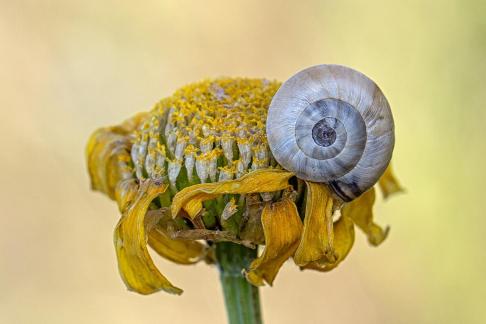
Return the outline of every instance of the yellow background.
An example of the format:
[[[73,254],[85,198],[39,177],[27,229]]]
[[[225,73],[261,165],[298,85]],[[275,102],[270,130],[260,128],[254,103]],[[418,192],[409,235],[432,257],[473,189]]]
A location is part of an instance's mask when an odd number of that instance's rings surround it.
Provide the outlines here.
[[[347,261],[331,273],[300,272],[291,262],[285,264],[273,287],[261,290],[266,323],[484,323],[486,319],[486,216],[484,212],[486,92],[486,6],[484,1],[237,1],[132,1],[0,0],[0,323],[224,323],[226,319],[216,269],[203,264],[196,266],[176,266],[162,260],[157,261],[163,272],[186,292],[180,298],[162,293],[146,297],[127,292],[118,275],[111,235],[119,215],[115,204],[99,193],[90,193],[83,148],[90,133],[98,127],[117,123],[139,111],[149,109],[153,103],[185,84],[202,78],[226,75],[276,78],[283,81],[302,68],[321,63],[337,63],[354,67],[376,80],[390,101],[396,122],[395,170],[408,192],[376,207],[378,223],[391,225],[390,237],[380,248],[370,248],[361,233]]]

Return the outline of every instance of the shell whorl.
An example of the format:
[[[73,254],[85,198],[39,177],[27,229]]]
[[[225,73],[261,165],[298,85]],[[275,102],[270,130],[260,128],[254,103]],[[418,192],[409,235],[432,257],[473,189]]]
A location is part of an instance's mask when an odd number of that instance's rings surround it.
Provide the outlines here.
[[[273,98],[269,108],[266,127],[269,146],[277,162],[286,169],[295,173],[297,177],[309,181],[326,183],[341,198],[346,201],[354,199],[374,185],[385,170],[391,159],[394,143],[394,122],[388,102],[376,84],[362,73],[346,67],[337,65],[319,65],[302,70],[283,83]]]

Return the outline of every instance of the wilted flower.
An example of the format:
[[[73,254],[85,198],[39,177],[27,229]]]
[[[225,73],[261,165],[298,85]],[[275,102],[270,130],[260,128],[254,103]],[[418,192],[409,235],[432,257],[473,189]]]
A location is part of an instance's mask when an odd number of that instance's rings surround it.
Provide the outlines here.
[[[227,241],[253,248],[264,245],[262,252],[244,271],[247,280],[254,285],[272,284],[282,264],[291,257],[301,269],[328,271],[339,265],[349,253],[355,238],[355,225],[366,234],[371,245],[378,245],[386,238],[388,231],[374,223],[372,210],[376,190],[372,188],[353,201],[346,203],[334,195],[325,184],[301,180],[276,162],[268,146],[265,127],[268,106],[279,86],[278,82],[259,79],[227,78],[199,82],[183,87],[173,95],[159,102],[150,112],[137,115],[118,126],[99,129],[92,135],[87,148],[88,165],[93,189],[103,192],[117,202],[122,216],[115,230],[114,240],[121,276],[129,289],[142,294],[148,294],[161,290],[179,295],[183,290],[174,286],[155,266],[146,247],[147,243],[162,257],[180,264],[192,264],[203,260],[209,263],[215,262],[214,243]],[[401,190],[389,167],[378,182],[385,197]]]

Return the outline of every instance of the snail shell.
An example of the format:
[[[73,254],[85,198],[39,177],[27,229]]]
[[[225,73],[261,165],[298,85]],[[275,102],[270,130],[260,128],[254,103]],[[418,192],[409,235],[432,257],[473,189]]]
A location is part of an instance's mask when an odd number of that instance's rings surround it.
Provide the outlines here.
[[[385,170],[390,161],[394,145],[394,122],[388,102],[376,84],[363,74],[347,67],[336,65],[319,65],[302,70],[283,83],[273,98],[268,111],[266,129],[269,146],[277,162],[286,169],[295,173],[297,177],[309,181],[325,183],[344,201],[351,201],[374,185]]]

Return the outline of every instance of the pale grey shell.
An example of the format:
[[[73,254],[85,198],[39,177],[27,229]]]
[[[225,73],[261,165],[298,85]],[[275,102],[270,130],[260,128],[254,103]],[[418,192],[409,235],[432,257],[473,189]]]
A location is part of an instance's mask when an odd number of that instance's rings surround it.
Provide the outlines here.
[[[354,199],[374,185],[385,170],[390,161],[394,145],[394,122],[388,102],[376,84],[363,74],[350,68],[337,65],[318,65],[300,71],[284,83],[273,98],[269,108],[266,127],[269,146],[277,162],[286,169],[295,173],[297,177],[309,181],[326,183],[340,197],[347,202]]]

